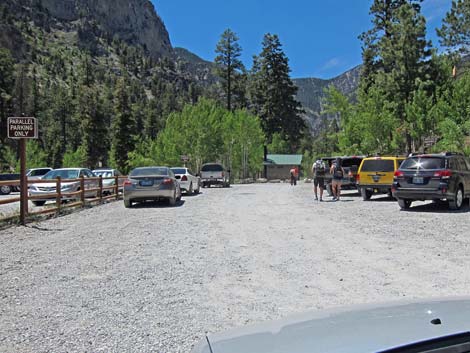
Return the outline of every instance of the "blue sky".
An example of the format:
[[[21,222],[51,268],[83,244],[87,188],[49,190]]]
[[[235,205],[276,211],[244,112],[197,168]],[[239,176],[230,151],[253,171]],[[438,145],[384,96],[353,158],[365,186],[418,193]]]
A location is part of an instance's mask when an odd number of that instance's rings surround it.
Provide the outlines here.
[[[166,25],[173,46],[186,48],[204,59],[211,61],[215,58],[214,49],[222,32],[228,27],[238,34],[243,51],[243,60],[247,68],[251,67],[252,56],[260,52],[263,35],[268,32],[278,34],[290,64],[293,78],[306,77],[332,78],[361,63],[361,53],[360,42],[357,38],[359,34],[371,27],[369,10],[372,0],[198,0],[152,0],[158,13]],[[423,12],[428,22],[428,36],[432,41],[434,46],[438,46],[438,40],[434,30],[441,25],[442,18],[451,6],[451,0],[423,0]]]

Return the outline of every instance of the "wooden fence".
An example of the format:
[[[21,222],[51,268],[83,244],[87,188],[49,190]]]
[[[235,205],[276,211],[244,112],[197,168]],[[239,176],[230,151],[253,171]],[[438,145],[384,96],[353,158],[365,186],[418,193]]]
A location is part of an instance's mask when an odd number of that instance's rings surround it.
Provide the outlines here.
[[[59,215],[63,210],[75,207],[83,207],[94,204],[101,204],[105,201],[110,200],[119,200],[121,197],[120,189],[122,189],[122,180],[127,178],[126,176],[104,177],[97,177],[87,178],[81,177],[77,179],[63,179],[59,178],[50,180],[28,180],[28,185],[33,184],[37,185],[49,183],[50,184],[55,182],[55,191],[38,195],[31,195],[31,190],[28,194],[28,201],[43,200],[54,202],[46,205],[44,209],[30,212],[29,207],[26,217],[30,219],[33,216],[48,214],[54,214]],[[79,187],[77,191],[71,192],[62,192],[62,183],[79,183]],[[4,205],[13,203],[20,202],[20,195],[9,197],[4,199],[0,199],[0,205]],[[2,216],[0,213],[0,222],[5,222],[12,221],[19,218],[19,213]],[[0,181],[0,185],[20,186],[20,180],[11,180],[9,181]],[[109,186],[104,186],[102,181],[114,179],[114,184]],[[21,206],[18,205],[18,212]],[[90,194],[94,197],[88,197]]]

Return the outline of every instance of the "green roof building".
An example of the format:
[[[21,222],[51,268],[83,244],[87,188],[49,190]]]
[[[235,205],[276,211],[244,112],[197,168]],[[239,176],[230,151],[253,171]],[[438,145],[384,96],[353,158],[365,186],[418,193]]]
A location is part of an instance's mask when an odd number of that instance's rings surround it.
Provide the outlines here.
[[[301,168],[302,160],[302,155],[298,154],[294,155],[282,154],[267,154],[266,159],[263,163],[266,169],[266,179],[271,180],[277,179],[286,180],[290,179],[290,172],[291,168],[296,167]]]

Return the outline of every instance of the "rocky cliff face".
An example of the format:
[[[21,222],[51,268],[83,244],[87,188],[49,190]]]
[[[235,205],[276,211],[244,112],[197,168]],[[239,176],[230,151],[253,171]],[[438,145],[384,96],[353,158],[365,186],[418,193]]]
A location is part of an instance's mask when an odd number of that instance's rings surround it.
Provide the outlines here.
[[[295,79],[293,80],[298,88],[297,99],[302,105],[305,111],[305,115],[304,117],[308,125],[313,132],[316,130],[320,122],[320,118],[323,108],[323,101],[325,97],[324,89],[331,85],[332,85],[348,97],[354,98],[355,92],[359,84],[361,65],[354,68],[332,79],[327,80],[315,78],[307,78]]]
[[[84,17],[88,19],[92,19],[105,31],[132,45],[140,45],[144,47],[152,57],[156,58],[164,56],[169,56],[173,53],[168,33],[162,21],[156,12],[152,3],[148,0],[41,0],[43,5],[49,12],[49,13],[60,21],[66,21],[71,22],[76,21]]]

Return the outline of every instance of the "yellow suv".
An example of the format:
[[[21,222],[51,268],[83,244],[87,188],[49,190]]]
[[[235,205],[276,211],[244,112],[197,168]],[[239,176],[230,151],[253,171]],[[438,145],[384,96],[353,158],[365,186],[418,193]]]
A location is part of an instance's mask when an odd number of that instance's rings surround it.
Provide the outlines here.
[[[383,194],[388,194],[392,198],[392,191],[391,191],[393,182],[394,172],[399,168],[405,157],[393,157],[368,157],[363,159],[360,165],[356,179],[357,183],[357,187],[364,201],[369,200],[374,193]]]

